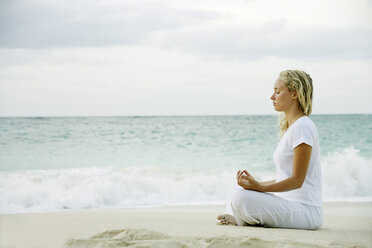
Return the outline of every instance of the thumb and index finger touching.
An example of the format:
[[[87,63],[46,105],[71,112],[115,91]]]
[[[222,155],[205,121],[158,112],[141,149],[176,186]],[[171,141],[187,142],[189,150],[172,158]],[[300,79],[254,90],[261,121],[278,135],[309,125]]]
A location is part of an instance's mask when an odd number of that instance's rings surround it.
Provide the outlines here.
[[[247,172],[247,170],[242,170],[244,171],[239,170],[237,173],[237,178],[239,178],[243,173],[250,177],[252,177],[250,173]]]

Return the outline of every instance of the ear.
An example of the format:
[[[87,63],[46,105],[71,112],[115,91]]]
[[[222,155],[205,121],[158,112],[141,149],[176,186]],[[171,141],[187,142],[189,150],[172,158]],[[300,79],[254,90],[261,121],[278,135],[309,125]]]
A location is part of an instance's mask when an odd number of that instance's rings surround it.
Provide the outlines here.
[[[292,99],[295,100],[298,98],[297,92],[295,89],[292,93]]]

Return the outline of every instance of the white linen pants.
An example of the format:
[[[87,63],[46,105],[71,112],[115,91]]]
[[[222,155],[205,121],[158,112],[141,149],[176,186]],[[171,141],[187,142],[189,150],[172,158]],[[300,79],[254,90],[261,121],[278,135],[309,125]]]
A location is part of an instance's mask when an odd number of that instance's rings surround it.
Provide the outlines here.
[[[323,219],[322,207],[318,207],[287,200],[273,194],[254,191],[250,190],[246,190],[241,187],[236,185],[237,187],[233,191],[225,210],[225,214],[229,214],[234,216],[239,226],[248,225],[261,225],[267,227],[297,228],[302,229],[317,229],[322,225]]]

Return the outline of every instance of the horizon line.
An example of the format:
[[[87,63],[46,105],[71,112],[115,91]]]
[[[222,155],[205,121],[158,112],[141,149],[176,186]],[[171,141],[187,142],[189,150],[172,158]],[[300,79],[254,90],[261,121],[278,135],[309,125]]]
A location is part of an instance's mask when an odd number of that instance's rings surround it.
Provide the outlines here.
[[[87,118],[108,117],[130,117],[134,118],[139,117],[218,117],[241,116],[276,116],[279,114],[203,114],[197,114],[193,115],[189,114],[181,115],[174,115],[168,114],[170,115],[27,115],[23,116],[19,115],[11,116],[0,116],[0,118],[79,118],[83,117]],[[312,114],[309,116],[326,115],[372,115],[372,113],[331,113],[327,114],[323,113],[318,113],[320,114]]]

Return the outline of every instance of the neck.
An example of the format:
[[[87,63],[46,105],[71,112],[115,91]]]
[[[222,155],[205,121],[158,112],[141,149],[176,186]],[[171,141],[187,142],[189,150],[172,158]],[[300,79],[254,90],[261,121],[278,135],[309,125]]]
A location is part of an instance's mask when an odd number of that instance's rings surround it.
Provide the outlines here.
[[[306,116],[305,114],[300,111],[298,107],[296,108],[294,108],[284,112],[285,114],[285,118],[288,122],[289,127],[290,126],[298,119],[304,116]]]

